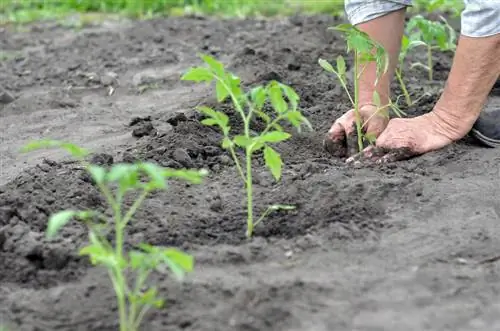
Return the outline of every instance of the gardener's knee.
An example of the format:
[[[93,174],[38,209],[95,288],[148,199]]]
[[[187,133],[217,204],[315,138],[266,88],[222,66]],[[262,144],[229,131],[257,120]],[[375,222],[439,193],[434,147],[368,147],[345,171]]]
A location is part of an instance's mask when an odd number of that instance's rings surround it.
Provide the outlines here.
[[[402,9],[412,5],[412,0],[376,0],[372,1],[362,0],[344,0],[345,11],[349,22],[353,25],[358,25],[382,16],[388,13]]]

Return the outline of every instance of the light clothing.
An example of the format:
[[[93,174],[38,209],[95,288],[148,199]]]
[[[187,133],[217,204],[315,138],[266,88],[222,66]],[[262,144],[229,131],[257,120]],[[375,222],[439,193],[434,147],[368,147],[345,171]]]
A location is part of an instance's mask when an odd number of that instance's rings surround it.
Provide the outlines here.
[[[463,0],[465,8],[461,15],[461,34],[470,37],[485,37],[494,35],[500,33],[500,0]],[[345,10],[350,23],[354,25],[360,24],[384,15],[390,12],[398,10],[412,5],[412,0],[345,0]]]

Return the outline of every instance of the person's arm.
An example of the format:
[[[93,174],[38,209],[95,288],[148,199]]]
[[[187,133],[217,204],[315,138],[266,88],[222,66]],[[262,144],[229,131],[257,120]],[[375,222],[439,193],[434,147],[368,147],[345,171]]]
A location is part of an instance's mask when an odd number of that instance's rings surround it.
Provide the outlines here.
[[[460,138],[467,134],[480,114],[487,100],[489,94],[500,74],[500,2],[492,1],[475,1],[465,0],[466,7],[462,15],[462,33],[460,37],[450,73],[443,93],[432,112],[440,119],[443,130],[455,140]]]
[[[367,33],[371,38],[383,46],[389,57],[389,65],[387,73],[379,80],[376,89],[380,96],[382,105],[388,104],[390,99],[390,87],[398,61],[402,38],[404,31],[406,8],[412,4],[412,0],[377,0],[373,1],[359,0],[345,0],[345,10],[350,23],[362,31]],[[361,75],[359,82],[360,86],[360,106],[373,104],[373,93],[375,89],[374,85],[376,78],[376,65],[373,63],[369,63]]]
[[[360,30],[365,32],[374,40],[381,44],[386,51],[389,57],[389,62],[388,71],[380,78],[375,88],[376,74],[376,64],[372,62],[368,64],[362,64],[367,67],[362,73],[359,82],[360,100],[360,105],[373,104],[373,93],[375,89],[380,96],[382,106],[388,104],[390,99],[390,87],[398,61],[399,54],[401,46],[401,42],[404,31],[405,17],[406,9],[401,9],[389,13],[373,20],[357,25]]]
[[[454,139],[461,139],[472,127],[486,103],[488,95],[500,74],[500,34],[491,37],[475,38],[461,36],[459,42],[451,71],[446,84],[443,94],[435,106],[433,113],[442,120],[443,129]]]

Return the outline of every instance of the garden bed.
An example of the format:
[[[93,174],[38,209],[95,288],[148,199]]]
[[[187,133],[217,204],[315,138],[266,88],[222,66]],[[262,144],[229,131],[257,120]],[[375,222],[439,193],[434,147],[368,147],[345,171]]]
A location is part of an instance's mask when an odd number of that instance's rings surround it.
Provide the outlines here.
[[[19,155],[19,148],[32,139],[49,138],[70,141],[100,153],[96,160],[111,162],[146,160],[170,167],[206,168],[211,173],[201,186],[172,181],[168,191],[154,194],[142,207],[127,234],[131,242],[177,246],[195,255],[195,270],[182,285],[168,278],[156,277],[167,306],[147,316],[144,330],[298,330],[492,330],[497,328],[499,270],[496,262],[479,263],[500,254],[499,204],[497,195],[500,184],[498,150],[482,148],[468,138],[437,152],[395,164],[354,168],[324,152],[321,141],[333,120],[348,110],[348,100],[336,80],[318,65],[318,58],[333,59],[346,52],[343,39],[327,28],[340,22],[329,16],[298,16],[284,19],[225,21],[197,18],[174,18],[137,22],[113,22],[77,30],[48,23],[32,25],[27,32],[8,27],[0,31],[0,48],[12,56],[0,63],[0,83],[19,98],[14,102],[0,107],[1,154],[0,221],[0,321],[12,330],[118,330],[115,298],[106,273],[76,255],[88,235],[81,225],[72,222],[54,242],[43,239],[49,214],[68,208],[104,208],[104,200],[79,167],[54,150]],[[260,212],[272,203],[296,204],[297,210],[273,214],[256,228],[253,240],[245,239],[245,195],[230,157],[220,147],[220,132],[202,125],[194,107],[203,104],[226,110],[233,122],[236,118],[228,106],[216,106],[212,88],[180,81],[180,75],[192,66],[200,64],[197,52],[213,55],[241,78],[245,87],[277,80],[293,87],[301,98],[300,107],[315,128],[276,146],[284,161],[283,181],[277,184],[263,164],[255,164],[255,209]],[[415,97],[429,93],[407,111],[411,117],[431,110],[453,61],[450,54],[435,54],[435,82],[426,81],[426,73],[417,69],[407,72],[408,88]]]

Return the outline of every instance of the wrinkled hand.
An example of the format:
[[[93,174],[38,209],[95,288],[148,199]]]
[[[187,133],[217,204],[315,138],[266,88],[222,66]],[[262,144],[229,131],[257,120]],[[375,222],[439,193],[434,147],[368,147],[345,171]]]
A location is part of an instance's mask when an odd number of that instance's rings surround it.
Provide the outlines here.
[[[375,146],[370,146],[366,148],[361,152],[347,159],[346,163],[362,163],[367,161],[378,163],[383,163],[399,161],[440,149],[463,137],[467,133],[467,129],[460,132],[449,130],[446,124],[435,113],[431,112],[411,119],[405,119],[397,118],[390,120],[385,130],[377,138]]]
[[[347,112],[335,121],[328,132],[323,142],[324,148],[335,157],[353,156],[359,152],[357,131],[356,130],[356,119],[354,110],[352,109]],[[364,134],[368,134],[376,138],[384,131],[389,121],[387,117],[380,114],[375,114],[377,111],[377,107],[373,105],[366,105],[361,107],[359,112],[361,117],[361,122],[365,123],[363,130]]]

